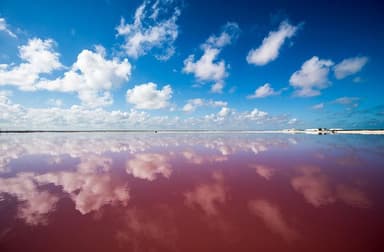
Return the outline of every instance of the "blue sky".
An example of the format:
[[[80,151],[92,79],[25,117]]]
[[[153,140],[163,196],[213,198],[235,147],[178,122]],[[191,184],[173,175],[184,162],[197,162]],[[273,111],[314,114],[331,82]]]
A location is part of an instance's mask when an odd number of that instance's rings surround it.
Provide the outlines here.
[[[33,1],[2,0],[0,6],[0,127],[8,129],[123,129],[271,129],[324,127],[333,128],[384,128],[383,77],[382,73],[384,52],[383,7],[380,1],[317,1],[186,1],[167,0],[151,1]]]

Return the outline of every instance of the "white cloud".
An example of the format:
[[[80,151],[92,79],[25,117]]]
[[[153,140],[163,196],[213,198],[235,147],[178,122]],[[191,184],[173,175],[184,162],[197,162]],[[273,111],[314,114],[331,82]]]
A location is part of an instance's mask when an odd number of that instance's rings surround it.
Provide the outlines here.
[[[5,19],[4,18],[0,18],[0,31],[2,31],[6,33],[10,36],[14,38],[17,38],[16,34],[15,34],[10,30],[9,29]]]
[[[290,78],[290,85],[296,88],[296,92],[295,92],[297,96],[315,96],[320,95],[320,90],[325,88],[329,86],[328,75],[330,67],[334,64],[331,60],[322,60],[315,56],[310,59],[304,62],[300,70],[294,72]]]
[[[225,117],[229,115],[231,111],[228,107],[224,107],[218,112],[218,116],[223,117]]]
[[[222,93],[222,91],[224,87],[225,83],[221,81],[219,81],[215,83],[211,86],[211,92],[216,93]]]
[[[195,61],[195,56],[191,55],[186,59],[184,61],[184,65],[183,72],[190,73],[194,74],[196,78],[200,81],[216,81],[216,83],[219,83],[224,80],[227,76],[226,68],[224,60],[216,61],[216,59],[221,50],[216,48],[206,48],[203,55],[199,60]],[[220,88],[220,83],[215,86]]]
[[[29,63],[31,71],[37,73],[49,73],[54,70],[63,67],[59,61],[59,54],[52,49],[55,43],[52,39],[42,40],[38,38],[34,38],[29,40],[28,39],[28,44],[23,46],[19,47],[20,58],[25,61]]]
[[[361,99],[357,97],[341,97],[336,99],[332,102],[335,103],[343,105],[349,105],[353,103],[357,104],[355,103]]]
[[[283,21],[280,25],[278,30],[269,32],[268,36],[264,38],[262,43],[260,47],[256,49],[251,49],[248,54],[246,59],[249,64],[253,64],[261,66],[266,64],[274,60],[278,57],[280,48],[284,44],[285,40],[294,36],[298,28],[297,26],[293,26],[286,21]]]
[[[113,100],[111,95],[110,90],[118,86],[129,79],[131,72],[131,66],[127,59],[121,61],[116,58],[109,60],[105,58],[105,49],[99,45],[95,47],[95,52],[88,50],[84,50],[78,55],[77,60],[62,76],[55,79],[51,79],[41,74],[49,74],[56,70],[64,68],[59,59],[59,54],[53,50],[55,43],[52,39],[42,40],[38,38],[29,39],[27,44],[19,47],[19,53],[22,63],[18,65],[0,65],[0,85],[11,85],[16,86],[21,90],[28,91],[45,90],[63,92],[76,92],[83,105],[91,107],[97,107],[111,104]]]
[[[120,25],[116,27],[117,33],[119,36],[123,36],[125,40],[123,47],[127,55],[131,57],[136,58],[146,54],[155,47],[159,50],[159,54],[155,55],[159,60],[167,60],[173,55],[175,50],[173,44],[178,36],[178,26],[176,23],[181,12],[179,8],[170,8],[172,1],[163,2],[161,1],[156,1],[153,5],[149,6],[149,1],[144,1],[136,10],[133,23],[127,24],[124,18],[121,19]]]
[[[194,111],[199,107],[204,106],[219,107],[223,107],[227,106],[227,102],[223,101],[206,100],[199,98],[195,98],[197,99],[191,99],[184,105],[182,110],[185,112],[190,112]]]
[[[62,77],[52,80],[42,80],[37,83],[38,88],[52,91],[69,92],[76,92],[83,105],[91,107],[95,107],[109,105],[113,102],[110,90],[117,87],[122,83],[129,80],[131,72],[131,65],[126,58],[122,62],[116,58],[109,60],[105,58],[105,48],[96,45],[95,52],[88,50],[84,50],[78,55],[77,60],[72,66],[69,71],[65,72]]]
[[[228,104],[227,102],[223,101],[214,101],[210,100],[209,99],[208,104],[215,107],[220,107],[227,106]]]
[[[207,39],[206,43],[202,45],[202,47],[206,47],[221,48],[232,43],[232,42],[238,38],[239,32],[239,27],[237,23],[230,22],[228,23],[222,27],[222,31],[220,35],[218,36],[212,35]]]
[[[11,94],[13,93],[9,91],[0,91],[0,112],[1,110],[0,117],[0,123],[1,121],[3,125],[8,123],[12,124],[17,125],[17,123],[20,119],[23,114],[24,110],[19,104],[13,104],[10,99]]]
[[[218,60],[218,56],[220,53],[223,47],[230,44],[238,37],[239,29],[238,25],[235,23],[228,23],[223,27],[223,31],[219,36],[211,35],[204,44],[201,45],[201,49],[203,50],[203,54],[199,60],[195,60],[195,55],[191,55],[184,60],[184,65],[183,72],[189,74],[193,74],[198,81],[203,82],[214,82],[211,89],[212,92],[218,93],[222,92],[224,85],[224,80],[228,75],[227,68],[226,64],[224,60]]]
[[[196,110],[196,108],[204,105],[204,100],[200,98],[195,98],[197,99],[192,99],[188,100],[188,101],[184,106],[182,110],[185,112],[191,112]]]
[[[190,127],[206,129],[216,128],[225,129],[277,129],[286,128],[286,126],[292,118],[286,115],[278,115],[276,116],[270,115],[266,112],[255,108],[249,111],[238,111],[232,108],[226,107],[215,113],[208,114],[202,117],[195,117],[184,120]]]
[[[91,129],[89,128],[97,129],[108,128],[113,129],[131,127],[139,125],[142,127],[146,127],[152,124],[157,124],[158,117],[150,117],[147,113],[134,110],[124,112],[119,110],[107,111],[99,108],[95,109],[91,109],[75,105],[67,109],[58,107],[50,108],[28,108],[24,107],[19,104],[15,104],[10,101],[9,95],[0,94],[0,118],[0,127],[10,129]],[[173,122],[171,119],[169,123]]]
[[[166,85],[161,89],[157,90],[157,84],[150,82],[145,84],[137,85],[132,89],[127,90],[126,97],[127,102],[135,105],[135,108],[140,109],[159,109],[164,108],[169,106],[169,101],[172,96],[172,89],[170,85]]]
[[[9,92],[0,92],[0,128],[5,129],[63,129],[67,130],[86,129],[130,129],[134,128],[145,129],[233,129],[272,129],[286,128],[287,123],[291,118],[285,115],[279,115],[273,116],[264,111],[258,109],[254,109],[250,111],[238,111],[228,107],[225,101],[204,100],[204,106],[216,107],[220,107],[219,112],[193,117],[187,117],[183,118],[176,115],[152,115],[148,112],[131,109],[127,111],[115,110],[110,111],[100,108],[91,109],[89,107],[74,105],[68,108],[57,107],[45,108],[28,108],[18,104],[12,103]],[[156,107],[160,104],[150,104],[151,107]],[[227,108],[220,112],[224,106]],[[148,104],[140,104],[142,105],[148,106]],[[164,93],[164,87],[161,91]],[[159,105],[166,103],[167,102],[163,102]]]
[[[59,61],[59,54],[53,50],[55,43],[52,39],[42,40],[38,38],[29,39],[27,44],[19,47],[19,56],[22,61],[19,65],[12,65],[0,64],[0,85],[13,85],[22,90],[36,90],[36,82],[41,76],[41,74],[46,74],[50,73],[54,70],[62,68],[62,65]]]
[[[55,107],[61,107],[63,105],[63,101],[60,99],[49,99],[47,102],[47,104]]]
[[[311,107],[314,109],[319,110],[324,108],[324,103],[321,103],[317,104]]]
[[[0,104],[6,104],[10,103],[9,97],[12,96],[13,92],[8,90],[0,90]]]
[[[293,118],[289,120],[287,124],[292,125],[297,123],[298,121],[298,119],[297,118]]]
[[[247,96],[247,98],[251,99],[256,98],[261,98],[276,95],[280,93],[278,92],[277,92],[271,87],[270,83],[266,83],[262,86],[261,86],[255,90],[254,94],[252,95]]]
[[[253,120],[259,120],[263,119],[268,116],[268,113],[257,109],[256,107],[255,109],[251,110],[253,111],[243,113],[242,116],[243,117],[246,119]]]
[[[368,57],[353,57],[355,58],[351,58],[345,59],[336,65],[335,65],[333,69],[335,74],[336,79],[342,79],[346,77],[354,74],[360,71],[365,66],[368,61]]]

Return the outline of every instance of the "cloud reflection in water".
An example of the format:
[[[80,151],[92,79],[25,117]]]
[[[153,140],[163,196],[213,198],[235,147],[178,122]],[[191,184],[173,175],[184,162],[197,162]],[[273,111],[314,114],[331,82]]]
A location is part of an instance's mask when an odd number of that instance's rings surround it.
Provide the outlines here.
[[[13,135],[0,135],[1,145],[0,162],[0,208],[6,210],[10,203],[15,211],[6,211],[8,221],[15,217],[27,225],[46,227],[58,225],[56,211],[83,219],[91,218],[88,223],[101,223],[108,232],[108,237],[95,226],[92,232],[103,234],[104,238],[137,251],[149,249],[171,251],[185,250],[188,243],[197,243],[197,240],[188,240],[185,236],[203,237],[205,244],[216,244],[220,240],[225,251],[225,243],[247,242],[249,248],[262,249],[257,241],[275,241],[264,245],[268,248],[298,244],[305,241],[308,228],[323,229],[322,223],[310,223],[306,218],[318,210],[332,207],[333,211],[342,211],[344,216],[355,214],[356,209],[364,211],[383,203],[375,200],[369,182],[374,181],[368,172],[362,173],[360,166],[375,168],[381,162],[378,155],[376,159],[360,158],[358,165],[348,158],[351,151],[351,143],[342,148],[342,143],[337,145],[337,151],[324,152],[325,147],[330,148],[333,140],[321,136],[220,134],[47,134]],[[16,227],[2,225],[0,220],[0,233]],[[330,235],[323,239],[332,239],[332,229]],[[360,222],[356,219],[356,229]],[[75,221],[68,217],[68,222]],[[251,236],[256,231],[258,236]],[[327,217],[319,215],[319,219]],[[374,226],[374,222],[366,224]]]

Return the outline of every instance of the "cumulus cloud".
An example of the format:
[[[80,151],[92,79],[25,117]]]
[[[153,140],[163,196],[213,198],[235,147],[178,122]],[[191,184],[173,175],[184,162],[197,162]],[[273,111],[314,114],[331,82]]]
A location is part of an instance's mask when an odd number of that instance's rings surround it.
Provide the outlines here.
[[[280,93],[276,91],[271,87],[270,83],[266,83],[262,86],[258,87],[255,91],[253,95],[250,95],[246,97],[250,99],[257,98],[261,98],[276,95]]]
[[[296,88],[295,94],[298,96],[315,96],[320,95],[320,90],[327,87],[331,84],[328,79],[328,75],[330,68],[334,63],[330,60],[322,60],[315,56],[310,59],[304,62],[300,70],[294,72],[290,78],[290,85]]]
[[[280,25],[278,30],[269,32],[268,36],[264,38],[262,43],[260,47],[256,49],[251,49],[247,55],[246,59],[249,64],[254,64],[260,66],[265,65],[274,60],[278,57],[280,49],[286,40],[294,36],[298,28],[297,26],[294,26],[288,23],[288,21],[283,21]]]
[[[127,102],[135,105],[135,108],[140,109],[159,109],[164,108],[169,106],[169,101],[172,96],[172,89],[170,85],[166,85],[161,89],[157,89],[157,84],[150,82],[149,83],[138,85],[131,89],[127,90],[126,97]]]
[[[211,86],[211,92],[216,93],[221,93],[223,88],[224,88],[224,82],[219,81],[215,83]]]
[[[191,99],[183,106],[182,110],[185,112],[190,112],[194,111],[199,107],[204,106],[219,107],[223,107],[227,106],[227,102],[223,101],[206,100],[199,98],[194,98],[196,99]]]
[[[235,23],[228,23],[222,28],[222,32],[219,36],[211,35],[204,44],[201,45],[201,49],[203,50],[203,55],[197,60],[195,60],[195,55],[189,55],[184,61],[184,65],[183,72],[189,74],[193,74],[198,81],[203,82],[214,82],[211,88],[212,92],[218,93],[222,92],[224,85],[224,80],[228,75],[227,71],[228,67],[224,60],[218,60],[218,57],[223,47],[230,44],[238,37],[239,29],[238,25]]]
[[[10,36],[14,38],[17,38],[16,34],[15,34],[9,29],[5,19],[0,17],[0,31],[2,31],[6,33]]]
[[[175,49],[173,44],[178,36],[178,25],[176,24],[177,20],[181,13],[180,9],[176,7],[171,8],[173,1],[166,1],[158,0],[152,4],[148,1],[144,1],[136,10],[133,22],[131,23],[126,23],[125,19],[121,18],[120,25],[116,27],[117,33],[120,36],[124,37],[125,42],[123,46],[122,46],[128,56],[133,58],[137,58],[148,53],[148,52],[154,48],[158,50],[156,56],[159,60],[168,60],[174,53]]]
[[[59,60],[59,53],[54,51],[55,42],[51,39],[44,40],[37,38],[29,39],[27,44],[19,47],[19,56],[22,61],[19,65],[12,65],[0,64],[0,85],[11,85],[16,86],[21,90],[28,91],[45,90],[63,92],[76,92],[83,105],[91,107],[97,107],[111,104],[113,100],[110,90],[118,86],[129,79],[131,71],[131,66],[127,59],[121,61],[116,58],[109,60],[105,58],[105,49],[101,46],[96,46],[94,51],[84,50],[78,55],[77,60],[63,75],[55,79],[50,79],[42,74],[51,74],[54,70],[63,69],[64,67]]]
[[[0,92],[0,109],[3,113],[0,113],[1,128],[20,129],[79,129],[122,128],[137,126],[146,127],[154,124],[158,125],[159,118],[155,117],[150,117],[147,113],[138,111],[133,109],[126,111],[115,110],[111,111],[107,111],[100,108],[94,109],[90,109],[86,107],[78,106],[74,105],[69,108],[61,108],[57,107],[49,108],[27,108],[18,104],[13,103],[10,99],[8,92]],[[171,120],[168,120],[172,123],[175,123]]]
[[[152,115],[148,112],[134,109],[130,109],[126,111],[118,110],[109,111],[102,108],[98,108],[92,109],[88,107],[75,105],[68,108],[63,107],[41,108],[30,108],[11,102],[10,92],[0,92],[0,127],[3,129],[68,129],[130,129],[134,128],[147,129],[151,129],[155,128],[160,129],[215,129],[219,128],[224,129],[235,129],[278,128],[285,127],[287,123],[291,118],[285,115],[270,115],[266,112],[258,109],[239,111],[228,107],[225,101],[204,100],[206,106],[218,107],[221,109],[216,113],[206,114],[199,116],[182,118],[176,115]]]
[[[198,99],[194,99],[188,100],[187,104],[184,105],[183,110],[184,112],[188,112],[195,111],[197,107],[203,106],[204,102],[203,99],[197,98]]]
[[[252,120],[260,120],[268,116],[268,113],[260,110],[256,108],[249,112],[245,112],[240,115],[244,118]]]
[[[0,85],[12,85],[17,87],[22,90],[36,90],[36,82],[41,76],[41,74],[48,74],[55,70],[62,68],[62,65],[59,61],[59,55],[54,49],[55,42],[51,39],[42,40],[38,38],[28,39],[28,43],[19,47],[19,56],[22,62],[18,65],[14,65],[0,64]]]
[[[220,82],[224,80],[227,75],[225,61],[223,60],[217,61],[216,59],[221,50],[216,48],[206,48],[203,55],[199,60],[195,61],[195,56],[191,55],[184,61],[184,65],[183,72],[190,73],[194,74],[197,79],[201,81],[215,81],[218,83],[215,88],[216,89],[221,86]]]
[[[4,91],[0,91],[0,111],[1,109],[0,118],[0,122],[2,122],[2,127],[5,124],[17,125],[20,118],[24,112],[25,111],[23,107],[22,107],[18,104],[13,104],[11,100],[10,99],[11,94],[12,96],[12,92],[3,90]]]
[[[221,110],[216,113],[207,114],[201,118],[191,118],[184,121],[189,123],[190,127],[205,128],[212,128],[212,124],[223,129],[254,129],[259,128],[266,129],[270,128],[276,129],[284,127],[289,123],[292,118],[285,115],[280,115],[276,116],[270,115],[266,112],[255,108],[251,110],[243,111],[238,111],[235,109],[227,107],[222,107]]]
[[[338,79],[342,79],[346,77],[354,74],[360,71],[365,66],[368,61],[368,57],[353,57],[355,58],[351,58],[345,59],[333,67],[335,77]]]
[[[188,112],[195,111],[197,107],[203,106],[204,104],[204,100],[200,98],[195,98],[197,99],[192,99],[188,100],[188,102],[184,105],[182,110],[185,112]]]
[[[122,61],[116,58],[109,60],[105,58],[105,50],[102,46],[97,46],[94,51],[84,50],[78,55],[77,60],[70,69],[70,70],[64,73],[63,76],[53,80],[42,80],[37,83],[38,88],[52,91],[69,92],[76,92],[83,105],[94,107],[109,105],[113,102],[112,96],[110,90],[117,87],[122,83],[129,80],[131,72],[131,65],[126,58]]]
[[[231,110],[227,107],[224,107],[216,114],[220,117],[226,117],[230,114]]]
[[[0,105],[3,104],[9,104],[10,102],[10,101],[9,97],[12,96],[13,92],[8,90],[0,90]]]

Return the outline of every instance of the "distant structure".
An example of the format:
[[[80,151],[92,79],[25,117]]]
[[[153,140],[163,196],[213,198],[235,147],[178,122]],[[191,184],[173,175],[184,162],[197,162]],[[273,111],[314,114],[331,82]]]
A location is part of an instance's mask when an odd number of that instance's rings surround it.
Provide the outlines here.
[[[305,133],[312,134],[326,135],[327,134],[335,133],[335,132],[326,128],[318,128],[316,129],[305,129]]]
[[[291,129],[283,130],[283,132],[294,133],[294,134],[297,133],[314,134],[321,135],[332,134],[336,134],[338,131],[338,129],[332,129],[322,128],[318,128],[302,129],[293,129],[295,128]]]

